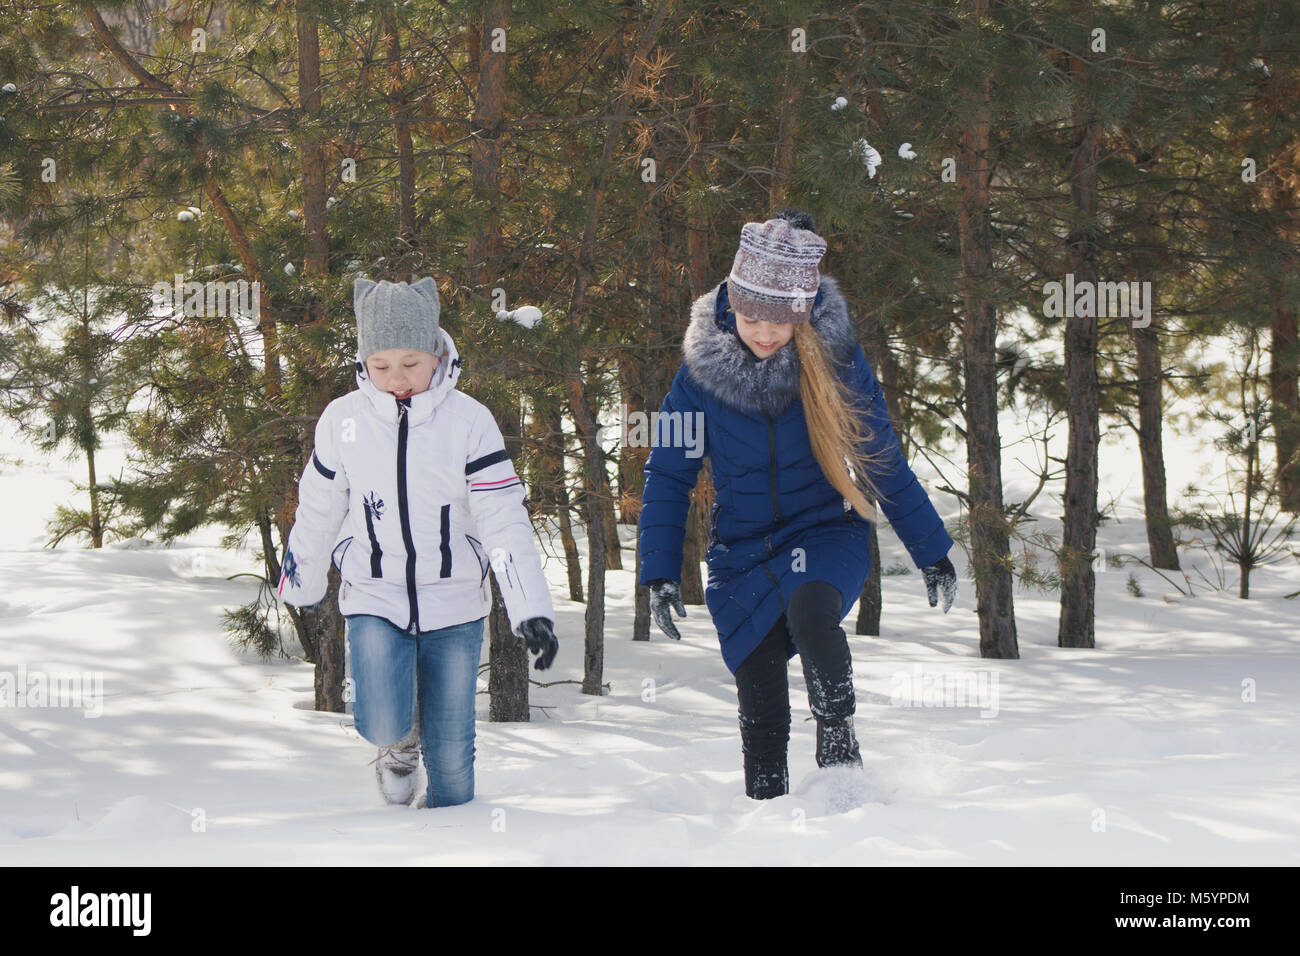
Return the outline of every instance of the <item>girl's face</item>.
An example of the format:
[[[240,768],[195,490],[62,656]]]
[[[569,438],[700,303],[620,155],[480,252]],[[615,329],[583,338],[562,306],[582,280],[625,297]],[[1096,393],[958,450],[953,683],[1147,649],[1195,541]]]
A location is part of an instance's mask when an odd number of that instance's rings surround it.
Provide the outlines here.
[[[752,319],[736,312],[736,326],[739,337],[760,360],[765,359],[790,342],[793,336],[793,323],[773,323],[768,321]]]
[[[365,364],[371,380],[378,389],[389,392],[400,398],[423,392],[428,389],[439,361],[438,356],[426,351],[395,349],[376,351],[366,359]]]

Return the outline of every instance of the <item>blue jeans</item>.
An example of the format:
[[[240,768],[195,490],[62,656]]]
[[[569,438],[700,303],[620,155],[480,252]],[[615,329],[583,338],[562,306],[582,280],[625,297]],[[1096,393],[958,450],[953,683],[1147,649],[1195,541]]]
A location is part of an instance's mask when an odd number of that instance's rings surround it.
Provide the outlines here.
[[[421,747],[428,779],[427,807],[450,806],[469,802],[474,796],[475,695],[485,618],[411,635],[376,615],[348,615],[347,628],[354,688],[353,714],[357,731],[369,742],[387,748],[410,734],[418,713]]]

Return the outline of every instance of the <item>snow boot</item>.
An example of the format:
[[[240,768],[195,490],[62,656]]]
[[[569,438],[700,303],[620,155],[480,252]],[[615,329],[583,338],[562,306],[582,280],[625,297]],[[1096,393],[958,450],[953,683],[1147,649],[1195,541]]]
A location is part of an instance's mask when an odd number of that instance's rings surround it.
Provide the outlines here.
[[[407,736],[391,746],[379,748],[379,754],[375,761],[377,781],[381,792],[388,803],[398,805],[410,805],[414,797],[418,778],[417,772],[420,756],[418,728],[414,728]]]
[[[847,765],[862,767],[863,764],[853,725],[853,715],[837,720],[816,719],[816,762],[819,767]]]
[[[789,793],[789,776],[785,752],[756,754],[747,749],[743,753],[743,763],[746,793],[748,797],[758,800],[771,799]]]

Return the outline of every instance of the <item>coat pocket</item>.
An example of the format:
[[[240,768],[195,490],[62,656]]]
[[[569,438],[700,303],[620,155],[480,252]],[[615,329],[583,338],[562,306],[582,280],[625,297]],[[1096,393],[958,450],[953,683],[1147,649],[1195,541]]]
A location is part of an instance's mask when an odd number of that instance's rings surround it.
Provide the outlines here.
[[[342,567],[344,558],[349,546],[353,540],[353,536],[349,537],[339,542],[332,553],[331,560],[334,566],[342,573]]]
[[[480,583],[486,580],[490,566],[490,560],[482,543],[478,539],[468,534],[463,535],[473,550],[481,569]]]

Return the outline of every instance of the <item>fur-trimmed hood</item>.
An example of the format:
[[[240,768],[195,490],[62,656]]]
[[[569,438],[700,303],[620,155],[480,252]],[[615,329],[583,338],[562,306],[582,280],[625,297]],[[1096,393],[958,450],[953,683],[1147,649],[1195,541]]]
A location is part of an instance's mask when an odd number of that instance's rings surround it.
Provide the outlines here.
[[[725,285],[724,281],[694,301],[682,346],[684,362],[693,380],[724,404],[743,412],[762,417],[777,417],[786,412],[799,396],[799,359],[793,340],[766,359],[758,359],[734,331],[734,321],[718,313],[728,311],[719,307],[719,294]],[[810,320],[813,327],[829,345],[831,355],[837,363],[850,361],[857,343],[856,334],[844,299],[833,276],[821,275],[817,299],[812,306]]]

